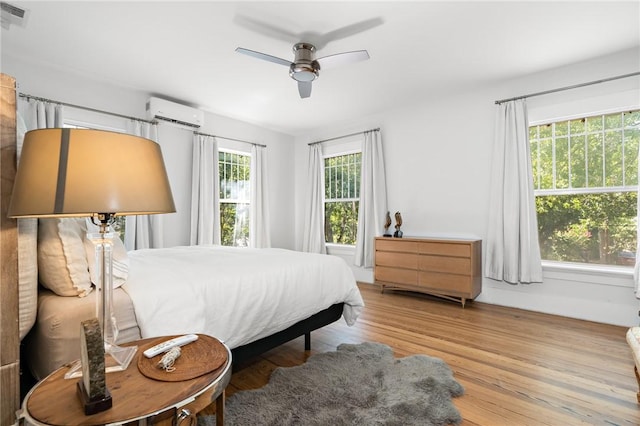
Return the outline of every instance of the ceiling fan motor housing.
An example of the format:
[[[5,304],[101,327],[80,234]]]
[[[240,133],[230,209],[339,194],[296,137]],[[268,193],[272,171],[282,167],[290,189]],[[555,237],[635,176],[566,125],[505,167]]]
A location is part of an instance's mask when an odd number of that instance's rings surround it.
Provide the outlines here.
[[[319,75],[320,66],[315,57],[316,48],[312,44],[301,42],[303,43],[298,43],[293,46],[293,51],[295,55],[295,61],[291,64],[289,73],[290,77],[297,81],[304,82],[309,82],[315,80]]]

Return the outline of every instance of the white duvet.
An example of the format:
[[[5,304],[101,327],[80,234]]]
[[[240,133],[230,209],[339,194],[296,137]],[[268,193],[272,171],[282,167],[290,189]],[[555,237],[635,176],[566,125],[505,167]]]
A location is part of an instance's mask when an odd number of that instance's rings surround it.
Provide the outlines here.
[[[129,251],[129,276],[123,287],[132,299],[138,324],[143,338],[174,334],[201,333],[214,336],[224,341],[229,347],[234,348],[277,332],[336,303],[345,302],[343,316],[348,325],[353,325],[360,313],[364,304],[351,270],[343,259],[333,256],[305,253],[281,249],[258,249],[212,246],[191,246],[171,248]]]

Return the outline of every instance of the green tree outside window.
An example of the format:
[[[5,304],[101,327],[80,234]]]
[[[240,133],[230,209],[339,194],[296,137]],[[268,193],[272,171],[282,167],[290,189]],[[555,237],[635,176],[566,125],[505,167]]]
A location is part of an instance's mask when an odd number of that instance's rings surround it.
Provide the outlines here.
[[[357,152],[325,158],[324,168],[325,172],[325,241],[329,243],[355,245],[356,239],[359,201],[361,158],[361,153]]]
[[[540,247],[542,259],[569,262],[615,265],[634,265],[637,237],[638,150],[640,139],[640,111],[636,110],[531,126],[529,130]]]
[[[249,243],[249,214],[250,192],[250,168],[251,156],[238,153],[219,150],[220,208],[221,236],[221,244],[225,246],[237,246],[246,247]]]

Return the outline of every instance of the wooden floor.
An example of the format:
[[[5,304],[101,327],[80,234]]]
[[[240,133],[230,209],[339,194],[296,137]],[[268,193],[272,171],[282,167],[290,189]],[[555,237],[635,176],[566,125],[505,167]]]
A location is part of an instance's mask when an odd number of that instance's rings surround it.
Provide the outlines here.
[[[425,354],[443,359],[452,369],[456,378],[465,388],[464,395],[453,400],[464,419],[462,425],[510,426],[519,425],[640,425],[640,409],[636,397],[638,386],[634,376],[632,355],[625,341],[625,328],[473,302],[463,308],[458,304],[415,294],[387,292],[381,294],[377,286],[360,284],[366,307],[355,325],[349,328],[342,320],[312,333],[312,353],[334,350],[339,343],[382,342],[392,347],[397,357],[413,354]],[[299,365],[310,355],[302,350],[304,341],[300,338],[267,353],[236,371],[227,390],[228,397],[238,390],[258,388],[267,383],[269,375],[276,367]]]

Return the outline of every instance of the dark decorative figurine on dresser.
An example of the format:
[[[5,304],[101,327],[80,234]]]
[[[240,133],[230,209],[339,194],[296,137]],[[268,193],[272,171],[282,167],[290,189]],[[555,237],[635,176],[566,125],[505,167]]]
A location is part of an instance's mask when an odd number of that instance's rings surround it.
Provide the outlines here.
[[[401,232],[402,218],[400,213],[399,211],[395,213],[396,226],[395,224],[395,227],[396,231],[394,232],[393,237],[400,238],[402,238],[403,234],[402,230]]]

